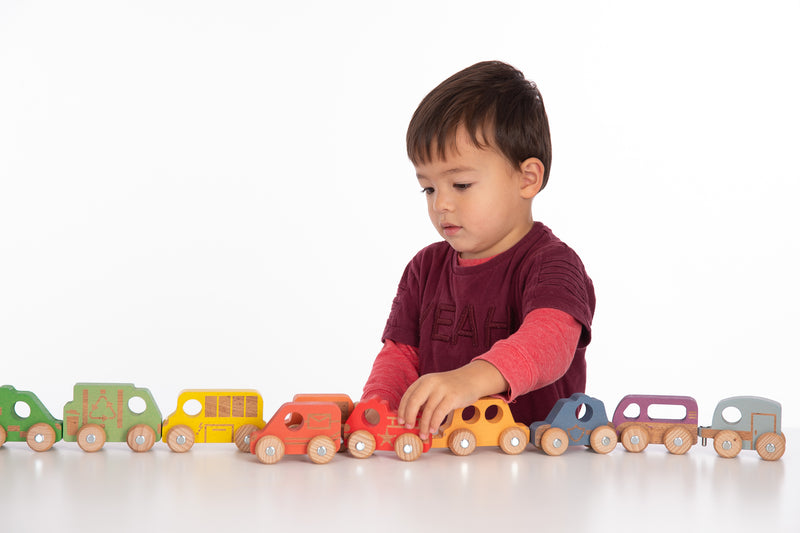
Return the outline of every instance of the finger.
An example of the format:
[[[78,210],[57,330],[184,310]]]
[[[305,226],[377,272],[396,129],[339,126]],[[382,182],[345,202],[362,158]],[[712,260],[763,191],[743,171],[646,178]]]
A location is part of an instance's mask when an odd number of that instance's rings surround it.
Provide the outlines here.
[[[439,401],[430,405],[429,418],[427,424],[427,432],[431,435],[438,433],[440,427],[448,415],[455,407],[454,402],[446,397],[444,397]]]
[[[418,380],[409,387],[401,399],[398,409],[398,423],[409,429],[414,426],[419,409],[424,401],[424,395],[420,395],[420,382]]]
[[[425,438],[432,433],[431,428],[431,423],[433,418],[444,398],[440,395],[433,395],[428,397],[422,409],[419,421],[419,433],[421,438]]]
[[[449,403],[445,402],[441,402],[436,408],[431,416],[431,419],[429,429],[431,435],[438,433],[441,426],[446,418],[453,409],[453,406]]]

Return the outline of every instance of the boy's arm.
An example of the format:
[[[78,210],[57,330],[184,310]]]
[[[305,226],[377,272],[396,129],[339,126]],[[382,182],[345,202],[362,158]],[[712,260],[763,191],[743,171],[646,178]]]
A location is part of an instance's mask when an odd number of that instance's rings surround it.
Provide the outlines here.
[[[387,401],[391,409],[397,409],[402,395],[414,381],[419,378],[419,360],[417,348],[386,339],[382,348],[375,360],[369,377],[364,387],[361,400],[365,400],[374,397],[378,397]]]
[[[509,383],[504,399],[509,402],[519,396],[553,383],[564,375],[571,365],[582,331],[582,325],[570,315],[562,311],[550,308],[534,309],[529,313],[516,333],[505,339],[496,342],[489,351],[477,357],[476,360],[483,360],[493,364]]]
[[[505,394],[508,401],[520,395],[553,382],[563,375],[571,364],[582,329],[581,325],[567,313],[553,309],[537,309],[528,314],[517,332],[506,339],[496,342],[490,350],[463,367],[447,372],[427,374],[413,383],[402,397],[398,410],[399,423],[415,420],[418,412],[422,409],[420,421],[420,436],[424,438],[429,433],[435,433],[447,414],[454,409],[466,407],[481,397],[496,394]]]

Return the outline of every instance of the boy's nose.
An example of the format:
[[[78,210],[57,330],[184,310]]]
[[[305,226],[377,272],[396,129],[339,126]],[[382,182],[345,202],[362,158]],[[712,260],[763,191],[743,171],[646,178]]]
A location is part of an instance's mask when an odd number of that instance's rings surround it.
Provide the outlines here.
[[[434,193],[433,203],[433,207],[434,211],[441,213],[442,212],[447,212],[452,210],[452,201],[449,195],[448,195],[438,191]]]

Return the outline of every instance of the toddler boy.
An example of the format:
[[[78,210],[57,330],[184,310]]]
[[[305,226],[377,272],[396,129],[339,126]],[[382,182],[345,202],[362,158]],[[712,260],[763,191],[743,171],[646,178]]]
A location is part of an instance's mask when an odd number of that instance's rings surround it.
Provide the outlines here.
[[[585,350],[590,341],[595,301],[593,285],[577,255],[545,226],[532,218],[532,200],[547,183],[551,160],[550,131],[542,99],[536,85],[510,65],[493,61],[477,63],[444,81],[423,99],[411,120],[407,134],[407,150],[426,198],[431,221],[444,240],[422,249],[405,268],[383,335],[384,345],[374,363],[361,398],[382,397],[397,411],[400,422],[411,428],[419,413],[421,437],[435,433],[449,411],[467,406],[482,396],[500,395],[509,402],[516,421],[527,424],[544,419],[558,399],[584,390],[586,375]]]

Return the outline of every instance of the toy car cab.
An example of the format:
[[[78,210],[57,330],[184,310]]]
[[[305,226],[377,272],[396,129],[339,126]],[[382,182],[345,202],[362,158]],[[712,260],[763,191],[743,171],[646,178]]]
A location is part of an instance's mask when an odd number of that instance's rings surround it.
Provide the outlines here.
[[[414,461],[424,452],[428,451],[431,446],[431,440],[427,438],[424,442],[419,436],[419,427],[410,430],[397,423],[397,413],[389,408],[388,403],[384,400],[374,398],[357,404],[345,424],[345,434],[349,453],[355,458],[365,458],[371,456],[375,450],[394,450],[398,458],[405,461]]]
[[[311,401],[322,402],[330,402],[336,404],[339,408],[341,413],[342,427],[342,441],[339,449],[340,453],[346,451],[345,427],[345,421],[347,420],[354,408],[354,404],[349,395],[342,393],[300,393],[293,396],[293,402],[307,402]]]
[[[265,426],[251,435],[250,450],[263,464],[274,464],[281,460],[285,454],[295,455],[307,454],[314,463],[323,464],[333,459],[341,444],[341,409],[333,402],[290,402],[282,405]]]
[[[740,396],[724,399],[719,402],[714,412],[711,426],[698,428],[698,434],[704,447],[710,437],[714,440],[714,447],[719,456],[727,458],[735,457],[743,449],[755,449],[762,459],[772,461],[780,459],[785,450],[786,439],[781,430],[781,405],[777,402],[766,398],[751,396]]]
[[[671,454],[685,454],[697,441],[698,413],[697,403],[693,398],[686,396],[648,395],[628,395],[621,400],[616,409],[612,421],[623,447],[630,452],[640,452],[650,444],[663,444]],[[666,406],[667,411],[680,413],[684,417],[655,416],[660,406]]]
[[[432,448],[449,448],[454,454],[463,456],[471,454],[477,446],[499,446],[506,454],[518,454],[524,450],[530,440],[530,431],[528,426],[515,422],[507,403],[500,399],[486,397],[465,408],[453,411],[446,418],[439,431],[432,439]]]
[[[173,452],[186,452],[196,443],[235,443],[240,450],[250,452],[250,434],[264,426],[263,415],[263,399],[257,391],[248,389],[187,389],[179,394],[176,410],[165,419],[162,425],[163,440]]]
[[[582,393],[575,393],[571,397],[558,400],[544,421],[540,422],[534,422],[530,427],[530,431],[534,445],[549,455],[554,456],[563,454],[568,446],[579,445],[590,446],[595,452],[603,454],[608,453],[613,450],[617,443],[617,435],[613,427],[609,423],[604,405],[602,401]]]
[[[10,385],[0,386],[0,447],[6,442],[27,442],[28,446],[35,451],[41,452],[49,450],[53,444],[62,438],[62,421],[55,419],[36,395],[28,391],[19,391]]]

